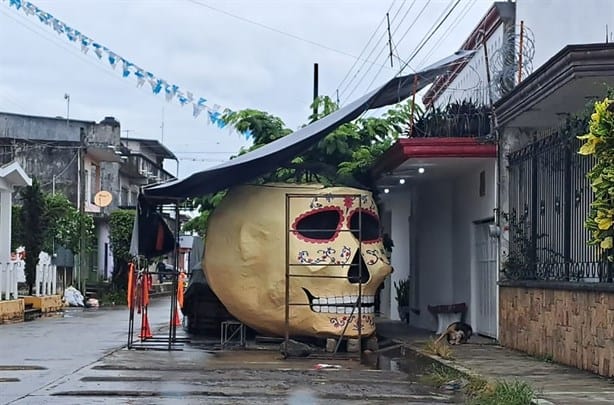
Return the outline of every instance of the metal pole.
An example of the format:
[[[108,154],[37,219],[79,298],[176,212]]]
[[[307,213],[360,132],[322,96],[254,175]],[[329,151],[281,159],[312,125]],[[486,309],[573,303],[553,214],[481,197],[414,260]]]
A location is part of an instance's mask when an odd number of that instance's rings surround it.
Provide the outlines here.
[[[389,14],[388,12],[386,13],[387,25],[388,38],[389,46],[389,56],[390,60],[391,68],[393,67],[393,57],[392,40],[390,28],[390,23]]]
[[[69,126],[69,113],[70,99],[70,95],[67,93],[65,93],[64,98],[66,100],[67,104],[67,113],[66,117],[67,127]]]
[[[564,187],[563,191],[564,199],[563,205],[564,219],[563,235],[564,239],[564,249],[565,271],[565,281],[570,281],[571,273],[571,239],[576,237],[571,233],[572,195],[574,191],[572,187],[572,154],[571,149],[568,145],[564,150]]]
[[[290,284],[289,280],[290,276],[290,266],[289,245],[290,231],[289,216],[290,212],[289,209],[290,196],[286,193],[285,206],[285,259],[286,263],[285,274],[285,356],[287,357],[288,352],[289,336],[289,292]]]
[[[313,110],[314,120],[317,119],[318,108],[317,107],[316,103],[315,103],[318,97],[318,81],[319,83],[318,74],[318,63],[314,63],[314,72],[313,93],[313,103],[314,101]]]
[[[363,284],[362,275],[362,268],[363,264],[362,251],[362,220],[363,214],[362,199],[362,195],[358,195],[359,202],[359,206],[358,241],[358,251],[359,281],[358,285],[359,289],[358,294],[358,318],[357,322],[358,330],[358,335],[359,353],[362,352],[362,282]]]
[[[522,59],[523,53],[524,25],[524,21],[521,20],[520,25],[520,34],[519,45],[518,66],[518,83],[520,83],[522,79],[522,65],[523,61]]]
[[[79,211],[80,215],[79,224],[79,259],[78,280],[78,284],[82,291],[84,291],[82,276],[82,270],[84,266],[85,250],[85,228],[83,222],[85,214],[85,180],[86,182],[85,173],[85,164],[86,142],[85,132],[83,126],[80,129],[79,168]]]
[[[410,123],[409,136],[411,137],[413,133],[414,122],[415,104],[415,99],[417,87],[418,79],[418,75],[414,76],[413,86],[412,103],[411,108]]]
[[[179,283],[179,252],[180,230],[180,210],[178,201],[175,204],[175,215],[176,219],[175,226],[175,239],[174,262],[174,275],[173,279],[174,289],[174,293],[173,293],[176,312],[177,315],[179,310],[178,305],[177,298]],[[176,339],[176,326],[173,321],[173,341],[177,340]]]

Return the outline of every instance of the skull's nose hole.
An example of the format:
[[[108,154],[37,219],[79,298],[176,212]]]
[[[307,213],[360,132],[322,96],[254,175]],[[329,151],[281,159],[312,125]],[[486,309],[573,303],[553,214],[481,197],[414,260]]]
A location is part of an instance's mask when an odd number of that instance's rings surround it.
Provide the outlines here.
[[[370,279],[370,275],[367,267],[364,260],[360,260],[361,256],[358,252],[354,257],[352,263],[348,272],[348,278],[349,282],[354,284],[359,283],[364,284]]]

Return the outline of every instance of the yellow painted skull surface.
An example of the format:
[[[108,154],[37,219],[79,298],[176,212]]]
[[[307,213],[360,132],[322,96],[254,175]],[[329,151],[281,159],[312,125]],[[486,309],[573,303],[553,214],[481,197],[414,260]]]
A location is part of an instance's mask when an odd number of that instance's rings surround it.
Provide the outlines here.
[[[210,217],[206,241],[206,251],[203,269],[211,288],[232,315],[244,323],[262,333],[283,336],[285,332],[285,303],[286,269],[293,275],[289,279],[289,322],[291,336],[338,336],[345,329],[345,336],[357,337],[360,329],[363,336],[371,335],[375,331],[374,316],[374,299],[377,289],[391,270],[381,239],[379,219],[376,206],[369,192],[352,188],[338,187],[326,188],[321,185],[268,184],[240,186],[232,189]],[[362,297],[360,318],[355,306],[359,293]]]

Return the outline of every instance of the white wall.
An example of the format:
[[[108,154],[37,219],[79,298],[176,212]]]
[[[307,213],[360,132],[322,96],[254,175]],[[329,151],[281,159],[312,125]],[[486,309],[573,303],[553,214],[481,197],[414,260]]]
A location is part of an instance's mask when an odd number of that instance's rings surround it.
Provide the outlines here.
[[[614,32],[614,0],[516,0],[516,29],[518,33],[520,21],[524,21],[525,26],[533,32],[535,39],[535,54],[533,60],[533,70],[535,70],[565,46],[571,44],[596,43],[605,42],[606,34],[606,23],[610,32]],[[609,41],[614,43],[614,38]]]
[[[453,246],[452,250],[453,264],[452,273],[453,290],[451,295],[452,303],[465,302],[468,306],[465,321],[469,323],[475,328],[474,324],[478,290],[477,292],[474,283],[474,257],[475,251],[474,222],[492,218],[494,214],[495,202],[495,192],[494,161],[484,164],[455,179],[453,186],[453,220],[452,232]],[[480,197],[480,171],[485,171],[485,195]]]
[[[453,187],[452,181],[446,179],[421,184],[415,189],[416,197],[416,205],[415,209],[417,237],[416,258],[417,281],[419,314],[410,313],[410,323],[416,326],[432,330],[436,330],[436,320],[427,309],[428,305],[452,304],[451,297],[453,284],[452,271],[452,235]]]
[[[393,288],[390,277],[386,277],[384,283],[384,287],[380,293],[380,311],[381,315],[385,317],[390,318],[392,313],[391,309],[394,302],[394,298],[392,295]],[[382,212],[379,213],[380,217],[381,225],[383,229],[383,233],[387,233],[390,237],[391,234],[392,214],[389,208],[382,208]]]
[[[105,255],[105,243],[109,244],[107,255],[107,275],[110,280],[113,270],[113,259],[110,244],[109,238],[110,230],[108,223],[104,222],[100,222],[97,227],[98,249],[98,272],[100,276],[105,277],[105,269],[104,265]]]
[[[387,211],[390,211],[390,235],[393,241],[394,245],[392,252],[391,261],[394,271],[390,276],[389,289],[390,293],[389,306],[387,309],[390,319],[399,320],[395,295],[394,283],[408,278],[409,274],[409,245],[408,220],[411,210],[411,193],[409,188],[402,191],[393,189],[387,198],[386,205]]]

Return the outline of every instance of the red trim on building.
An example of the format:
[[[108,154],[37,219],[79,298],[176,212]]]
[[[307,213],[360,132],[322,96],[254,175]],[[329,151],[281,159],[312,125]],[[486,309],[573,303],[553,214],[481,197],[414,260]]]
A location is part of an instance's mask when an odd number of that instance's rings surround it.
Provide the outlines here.
[[[445,157],[476,158],[496,158],[496,145],[492,143],[486,143],[475,138],[467,137],[460,138],[414,138],[400,139],[373,165],[372,174],[376,176],[386,172],[392,171],[410,158],[441,158]]]

